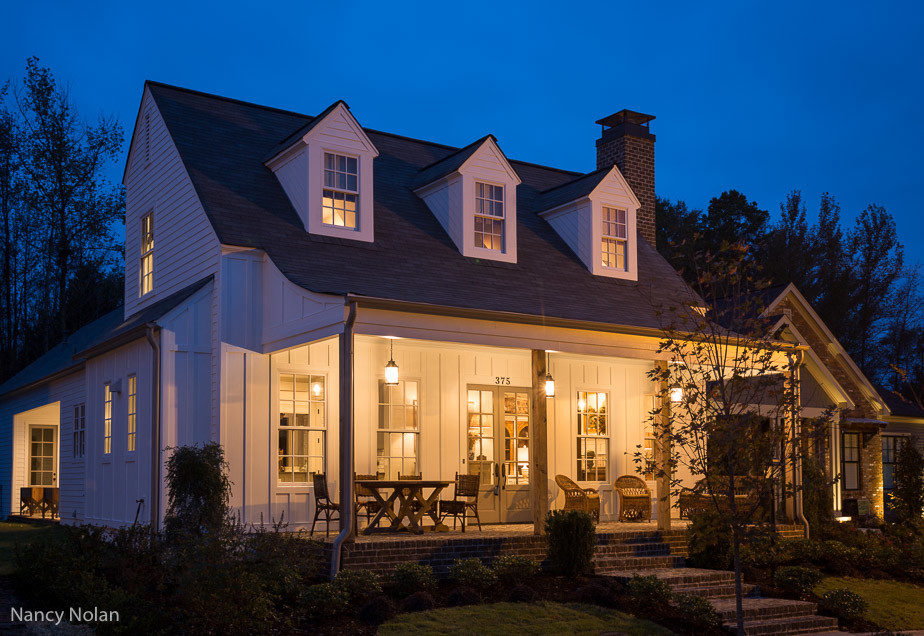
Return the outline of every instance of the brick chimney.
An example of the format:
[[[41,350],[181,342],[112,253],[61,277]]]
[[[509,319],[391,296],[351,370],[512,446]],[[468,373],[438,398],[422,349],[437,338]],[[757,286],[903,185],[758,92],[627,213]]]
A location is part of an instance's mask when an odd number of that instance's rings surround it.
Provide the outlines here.
[[[641,204],[637,219],[637,228],[650,244],[655,248],[655,184],[654,151],[655,135],[650,132],[649,123],[656,117],[628,110],[623,110],[597,121],[603,128],[601,138],[597,140],[597,169],[607,168],[615,164],[625,178]]]

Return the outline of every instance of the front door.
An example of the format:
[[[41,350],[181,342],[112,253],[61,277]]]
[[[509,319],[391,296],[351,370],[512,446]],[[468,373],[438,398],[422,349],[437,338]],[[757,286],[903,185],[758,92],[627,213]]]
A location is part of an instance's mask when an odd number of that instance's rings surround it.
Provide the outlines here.
[[[56,426],[30,426],[30,449],[29,478],[31,486],[42,486],[57,487]]]
[[[529,481],[530,417],[530,389],[508,387],[468,386],[467,397],[467,443],[468,455],[466,459],[469,473],[481,475],[481,495],[479,499],[479,514],[483,522],[526,522],[532,520]]]

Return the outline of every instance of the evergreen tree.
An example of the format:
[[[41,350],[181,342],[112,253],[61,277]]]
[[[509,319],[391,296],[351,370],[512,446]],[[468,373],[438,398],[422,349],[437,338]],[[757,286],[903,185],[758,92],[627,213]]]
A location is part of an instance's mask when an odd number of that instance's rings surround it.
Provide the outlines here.
[[[806,210],[800,190],[792,190],[787,196],[785,202],[780,204],[781,215],[778,222],[772,225],[765,238],[758,241],[762,242],[760,259],[764,276],[773,284],[782,284],[795,283],[801,292],[809,298],[810,302],[815,296],[812,272],[815,255],[815,242],[806,219]]]
[[[755,202],[748,201],[745,195],[735,190],[729,190],[712,199],[703,218],[703,226],[704,247],[713,253],[721,251],[723,244],[728,245],[739,243],[750,246],[752,252],[764,241],[770,216],[768,212],[759,208]]]

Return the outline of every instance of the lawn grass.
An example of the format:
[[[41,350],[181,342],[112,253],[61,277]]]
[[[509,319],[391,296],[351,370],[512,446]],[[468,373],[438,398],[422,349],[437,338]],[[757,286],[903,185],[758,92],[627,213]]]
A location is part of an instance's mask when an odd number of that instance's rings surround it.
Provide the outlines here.
[[[460,635],[505,635],[513,633],[522,633],[531,635],[590,634],[596,636],[603,632],[617,632],[630,636],[656,636],[673,634],[670,630],[652,622],[634,617],[618,611],[591,605],[575,604],[562,604],[545,602],[536,604],[514,603],[502,603],[438,609],[419,613],[403,614],[379,627],[378,635],[386,636],[412,633],[416,636]]]
[[[924,587],[892,580],[865,579],[846,577],[828,577],[823,580],[815,590],[816,595],[821,596],[826,592],[836,588],[846,588],[862,596],[870,605],[863,617],[885,629],[898,630],[924,629]]]
[[[22,543],[27,543],[46,538],[56,530],[56,526],[11,522],[0,522],[0,576],[9,576],[15,569],[15,545]]]

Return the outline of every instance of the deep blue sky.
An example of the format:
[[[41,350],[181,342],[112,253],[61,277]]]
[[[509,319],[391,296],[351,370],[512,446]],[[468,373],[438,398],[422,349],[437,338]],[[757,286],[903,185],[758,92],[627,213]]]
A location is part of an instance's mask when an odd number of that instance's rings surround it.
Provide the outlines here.
[[[862,3],[759,3],[532,2],[526,3],[268,2],[118,2],[9,2],[0,12],[0,77],[21,77],[27,56],[36,55],[62,80],[70,81],[75,100],[87,117],[102,110],[117,115],[130,135],[145,78],[315,115],[336,99],[345,99],[363,126],[460,146],[493,132],[509,157],[583,171],[594,169],[597,119],[626,107],[655,115],[657,193],[702,208],[723,189],[738,188],[775,215],[787,191],[801,188],[813,218],[821,191],[831,191],[842,204],[846,226],[870,202],[885,206],[897,218],[900,236],[912,260],[924,261],[924,247],[916,245],[924,227],[920,191],[924,146],[924,7],[920,2]],[[117,180],[121,166],[110,171]]]

